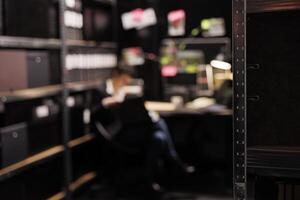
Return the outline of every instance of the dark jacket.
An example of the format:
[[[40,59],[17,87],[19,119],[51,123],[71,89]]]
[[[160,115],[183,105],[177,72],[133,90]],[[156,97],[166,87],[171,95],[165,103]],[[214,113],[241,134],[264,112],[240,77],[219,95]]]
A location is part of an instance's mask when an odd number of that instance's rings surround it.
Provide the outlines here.
[[[94,119],[100,121],[103,125],[109,129],[113,129],[112,126],[120,126],[118,133],[114,133],[114,137],[113,139],[127,146],[139,148],[140,149],[146,146],[150,139],[154,131],[154,126],[148,114],[143,102],[143,98],[137,99],[127,99],[122,103],[116,107],[108,109],[101,105],[101,101],[106,97],[110,96],[106,91],[106,84],[103,84],[95,91],[96,95],[94,95],[94,101],[100,105],[95,104],[93,111],[93,115]]]

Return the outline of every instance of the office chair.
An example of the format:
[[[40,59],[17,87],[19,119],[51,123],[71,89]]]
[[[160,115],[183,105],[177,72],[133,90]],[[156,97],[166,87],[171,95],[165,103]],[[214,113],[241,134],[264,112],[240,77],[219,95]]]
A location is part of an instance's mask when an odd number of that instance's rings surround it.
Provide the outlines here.
[[[148,192],[150,193],[148,186],[148,182],[146,161],[145,156],[146,158],[147,148],[138,148],[132,147],[122,143],[115,139],[114,139],[120,130],[119,125],[115,123],[114,128],[105,128],[103,124],[99,121],[95,121],[95,126],[96,130],[104,139],[107,145],[106,152],[108,152],[109,156],[106,155],[105,164],[106,166],[105,173],[108,179],[109,184],[111,184],[114,189],[119,196],[133,196],[140,195],[144,196]],[[157,170],[159,172],[159,164]]]

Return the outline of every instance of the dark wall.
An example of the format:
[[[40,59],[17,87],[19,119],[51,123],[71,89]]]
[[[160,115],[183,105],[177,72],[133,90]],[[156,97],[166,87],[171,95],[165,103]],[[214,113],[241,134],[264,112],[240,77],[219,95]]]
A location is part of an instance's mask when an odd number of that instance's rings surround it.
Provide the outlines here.
[[[121,21],[119,21],[120,26],[119,29],[119,44],[120,50],[127,47],[134,46],[138,46],[142,47],[145,52],[150,53],[158,54],[159,46],[159,26],[154,26],[148,27],[138,31],[136,30],[129,30],[125,31],[122,27]],[[137,66],[137,75],[145,81],[145,95],[147,99],[157,100],[161,98],[161,87],[160,72],[158,62],[147,60],[143,66]],[[130,11],[137,8],[147,8],[152,7],[159,13],[159,5],[157,0],[119,0],[118,3],[119,19],[121,19],[122,13]]]
[[[162,0],[158,2],[160,2],[160,6],[162,18],[162,25],[161,32],[163,37],[167,37],[167,15],[170,11],[174,10],[181,9],[185,10],[186,14],[186,33],[185,37],[189,35],[192,29],[199,26],[202,19],[216,17],[220,17],[225,18],[227,31],[227,36],[231,38],[231,0]]]
[[[126,31],[122,29],[121,21],[119,21],[119,42],[120,49],[132,46],[140,46],[147,52],[159,54],[161,40],[168,37],[167,32],[167,15],[169,11],[180,9],[185,9],[187,17],[186,31],[187,35],[185,37],[190,33],[192,29],[199,26],[201,19],[213,17],[225,17],[227,28],[227,36],[231,38],[231,0],[118,0],[118,4],[119,20],[120,20],[122,13],[130,11],[136,8],[146,8],[153,7],[156,11],[158,18],[158,24],[156,25],[139,31],[133,30]],[[162,96],[160,71],[158,62],[147,61],[145,65],[138,68],[138,75],[145,80],[145,94],[147,99],[160,99]]]

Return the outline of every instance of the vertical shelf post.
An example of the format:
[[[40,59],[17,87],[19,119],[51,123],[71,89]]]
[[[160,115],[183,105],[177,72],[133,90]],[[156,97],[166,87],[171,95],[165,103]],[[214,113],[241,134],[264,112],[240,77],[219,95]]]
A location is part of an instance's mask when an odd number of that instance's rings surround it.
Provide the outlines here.
[[[247,200],[247,121],[246,117],[247,107],[247,97],[246,90],[247,92],[246,77],[246,16],[246,6],[247,0],[233,0],[232,3],[233,7],[232,11],[233,23],[233,49],[234,83],[234,117],[233,124],[234,122],[233,139],[233,191],[235,200]]]
[[[66,5],[65,4],[65,0],[60,0],[59,3],[59,15],[61,46],[61,55],[60,53],[61,59],[61,69],[62,75],[61,79],[63,87],[62,96],[62,106],[63,110],[62,115],[63,138],[64,152],[64,175],[65,175],[64,179],[66,198],[66,200],[68,200],[72,199],[71,191],[70,190],[69,186],[71,185],[72,179],[72,171],[71,152],[68,143],[70,140],[70,130],[69,109],[67,105],[66,106],[66,101],[69,95],[69,90],[67,86],[68,78],[68,72],[66,68],[66,58],[68,50],[67,45],[66,38],[67,40],[64,14]]]

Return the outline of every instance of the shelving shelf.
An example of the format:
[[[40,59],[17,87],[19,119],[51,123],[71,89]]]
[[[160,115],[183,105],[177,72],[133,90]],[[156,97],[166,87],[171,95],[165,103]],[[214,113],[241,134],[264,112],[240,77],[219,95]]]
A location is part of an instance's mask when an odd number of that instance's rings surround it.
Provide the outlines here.
[[[19,90],[8,92],[0,92],[0,97],[2,102],[4,103],[8,103],[12,102],[21,101],[38,98],[42,97],[49,96],[57,95],[62,91],[63,87],[62,85],[53,85],[51,86],[47,86],[29,89]]]
[[[65,192],[60,192],[47,199],[48,200],[60,200],[65,198],[66,194]]]
[[[32,156],[26,159],[11,165],[2,169],[0,169],[0,181],[2,181],[15,175],[32,166],[48,159],[63,152],[64,151],[64,147],[62,145],[58,145],[58,146],[53,147],[42,152]],[[68,143],[69,148],[74,148],[81,145],[86,143],[95,139],[95,135],[90,134],[85,135],[85,136],[72,140]]]
[[[77,190],[86,184],[90,182],[96,178],[97,177],[97,173],[95,172],[90,172],[86,174],[85,174],[79,178],[75,181],[71,183],[70,188],[71,191],[73,192]]]
[[[67,40],[66,43],[69,47],[88,47],[93,48],[97,47],[100,48],[115,49],[117,46],[115,42],[99,42],[93,41],[77,40]]]
[[[295,10],[300,10],[300,1],[298,0],[248,0],[247,3],[247,13],[251,13],[268,12],[282,11]]]
[[[248,148],[247,152],[248,156],[247,156],[249,172],[255,172],[255,174],[270,175],[280,177],[292,177],[290,178],[300,177],[300,164],[299,160],[300,156],[300,146],[254,146]]]
[[[82,176],[70,184],[69,189],[70,187],[70,191],[74,192],[79,189],[86,184],[90,182],[96,178],[97,177],[97,173],[95,172],[90,172],[88,173],[87,173]],[[48,200],[60,200],[65,198],[66,194],[67,193],[63,192],[64,191],[60,192],[47,199]]]
[[[25,37],[9,36],[0,36],[0,47],[5,48],[14,48],[23,49],[21,48],[30,49],[60,49],[62,42],[60,39],[36,38]],[[99,42],[95,41],[77,40],[67,40],[66,43],[69,47],[95,47],[102,48],[115,49],[117,46],[115,42]]]
[[[54,96],[59,94],[63,91],[64,87],[62,84],[60,85],[56,85],[46,86],[35,88],[20,90],[13,91],[9,92],[0,92],[0,101],[3,103],[8,103],[27,100],[33,99],[50,96]],[[102,81],[94,80],[96,81],[75,82],[66,84],[66,88],[70,90],[72,92],[79,92],[99,87],[100,84],[101,86]]]
[[[86,81],[82,82],[69,82],[68,79],[72,74],[66,68],[67,54],[73,50],[90,50],[94,49],[100,52],[107,53],[112,53],[116,54],[118,46],[114,37],[112,41],[105,41],[69,40],[67,34],[69,33],[65,25],[65,15],[66,5],[65,1],[58,1],[57,7],[55,7],[58,16],[56,17],[59,33],[59,38],[49,38],[27,37],[10,36],[0,35],[0,49],[24,50],[45,51],[49,54],[50,67],[56,67],[48,74],[60,80],[59,84],[43,86],[42,87],[0,92],[0,106],[1,120],[3,114],[4,118],[10,115],[10,109],[4,109],[16,103],[16,105],[24,106],[19,102],[37,99],[42,99],[52,97],[58,98],[60,102],[67,102],[69,96],[82,92],[85,100],[86,98],[85,106],[89,107],[92,100],[92,90],[98,88],[104,82],[99,80]],[[62,159],[63,163],[63,167],[59,173],[65,174],[61,178],[64,182],[61,188],[62,191],[57,190],[57,194],[50,193],[42,195],[49,196],[48,200],[72,199],[72,193],[79,189],[83,186],[96,178],[96,172],[91,172],[84,174],[79,178],[73,182],[72,171],[76,170],[76,166],[72,166],[72,149],[80,147],[88,149],[83,149],[90,152],[89,144],[94,145],[93,141],[97,137],[91,133],[78,138],[70,140],[72,124],[70,118],[70,110],[65,103],[61,103],[61,118],[62,132],[60,136],[63,141],[62,144],[48,149],[4,168],[0,170],[0,182],[6,185],[6,181],[22,181],[23,175],[33,169],[39,171],[39,168],[49,163],[56,162],[56,158]],[[116,0],[95,0],[95,4],[90,5],[108,8],[116,21]],[[21,197],[27,199],[27,193],[22,193]],[[13,188],[18,192],[20,192],[21,188]],[[28,118],[24,123],[31,123]],[[52,183],[46,186],[52,188]],[[89,171],[89,169],[82,169],[85,171]],[[107,71],[103,73],[106,75]]]
[[[48,160],[48,159],[60,154],[63,153],[64,149],[65,148],[61,145],[57,146],[56,146],[37,154],[30,157],[26,159],[11,165],[0,170],[0,181],[2,181],[15,175],[31,167],[44,161]]]
[[[61,40],[59,39],[52,39],[36,38],[24,37],[4,36],[0,36],[0,47],[9,48],[21,48],[40,49],[59,49],[61,45]]]
[[[96,137],[97,136],[90,134],[86,134],[88,135],[85,135],[79,138],[73,140],[68,143],[69,148],[74,148],[81,145],[91,141],[95,139]]]
[[[79,82],[67,83],[66,87],[72,92],[78,92],[87,90],[92,89],[98,88],[98,87],[104,82],[100,80],[96,80],[94,81],[89,81]]]
[[[181,43],[186,43],[193,44],[193,43],[200,44],[198,43],[204,44],[221,43],[226,43],[230,44],[231,41],[230,38],[224,37],[217,37],[215,38],[167,38],[162,41],[163,44],[174,43],[172,42]]]

